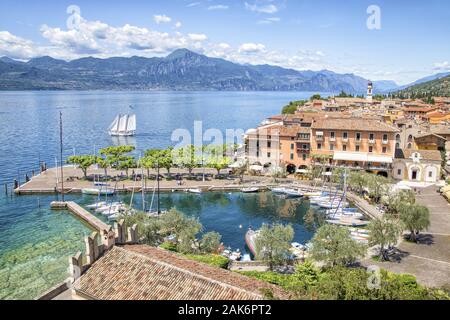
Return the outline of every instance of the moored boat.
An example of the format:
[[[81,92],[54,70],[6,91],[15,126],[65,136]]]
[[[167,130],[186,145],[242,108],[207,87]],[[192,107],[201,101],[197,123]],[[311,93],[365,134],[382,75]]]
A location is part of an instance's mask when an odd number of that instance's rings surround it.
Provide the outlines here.
[[[259,231],[255,231],[251,229],[249,229],[245,235],[245,241],[248,248],[254,257],[255,255],[256,257],[256,238],[258,237],[259,233]]]
[[[243,188],[242,187],[241,192],[246,193],[254,193],[259,192],[260,189],[257,187],[249,187],[247,188]]]
[[[91,195],[112,195],[116,192],[112,189],[108,189],[94,188],[84,188],[81,190],[82,194]]]

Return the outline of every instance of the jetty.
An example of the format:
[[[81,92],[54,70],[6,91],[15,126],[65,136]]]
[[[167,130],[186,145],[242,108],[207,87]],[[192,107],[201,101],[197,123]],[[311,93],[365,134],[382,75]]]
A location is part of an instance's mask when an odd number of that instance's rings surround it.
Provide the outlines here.
[[[72,201],[64,202],[60,202],[56,201],[51,203],[51,209],[56,210],[67,210],[86,223],[93,229],[100,232],[100,234],[107,233],[111,228],[111,226],[105,223],[96,217],[76,203]]]

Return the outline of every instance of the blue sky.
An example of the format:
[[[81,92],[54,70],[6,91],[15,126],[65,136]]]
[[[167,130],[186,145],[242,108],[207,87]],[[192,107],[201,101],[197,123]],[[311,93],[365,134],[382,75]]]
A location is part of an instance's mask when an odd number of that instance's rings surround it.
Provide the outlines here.
[[[154,0],[103,1],[66,0],[17,1],[1,0],[0,5],[0,56],[6,55],[14,58],[23,59],[46,55],[69,60],[86,56],[94,56],[105,58],[111,56],[163,56],[175,49],[185,47],[210,56],[220,57],[240,63],[266,63],[302,70],[309,69],[316,70],[327,69],[338,72],[353,73],[375,80],[390,79],[403,84],[434,73],[450,71],[450,2],[442,0],[414,1],[398,0],[347,0],[343,1],[331,0]],[[366,23],[369,16],[367,9],[371,4],[380,7],[380,29],[370,30]],[[69,14],[66,9],[71,5],[77,5],[81,11],[78,17],[76,10]]]

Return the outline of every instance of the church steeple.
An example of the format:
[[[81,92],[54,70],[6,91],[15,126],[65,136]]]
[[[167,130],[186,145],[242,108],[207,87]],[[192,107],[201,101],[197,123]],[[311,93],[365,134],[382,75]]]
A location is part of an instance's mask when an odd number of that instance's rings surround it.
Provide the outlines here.
[[[367,93],[367,97],[366,98],[368,102],[372,102],[373,96],[372,97],[373,91],[373,85],[372,81],[369,80],[368,83]]]

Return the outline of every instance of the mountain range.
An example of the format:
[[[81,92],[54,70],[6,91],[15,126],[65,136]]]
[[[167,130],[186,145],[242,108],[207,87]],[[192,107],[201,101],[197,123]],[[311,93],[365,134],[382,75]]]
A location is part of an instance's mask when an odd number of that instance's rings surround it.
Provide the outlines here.
[[[0,90],[95,90],[99,89],[112,90],[218,90],[241,91],[292,91],[337,92],[343,91],[354,94],[362,94],[366,92],[368,80],[353,74],[341,74],[326,70],[318,71],[301,71],[268,65],[247,65],[237,64],[223,59],[213,58],[184,49],[179,49],[165,57],[159,57],[147,58],[134,56],[129,58],[117,57],[102,59],[90,57],[70,61],[58,60],[47,56],[32,59],[26,62],[18,61],[6,57],[0,58]],[[399,87],[394,81],[374,81],[374,92],[386,92],[395,90]]]

